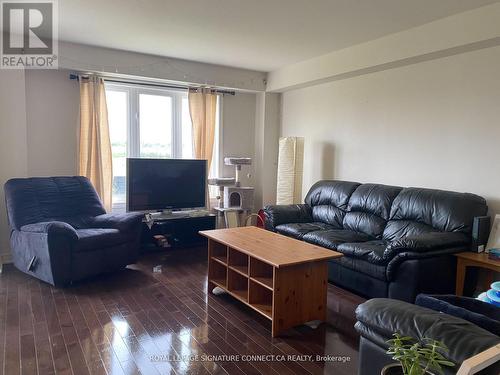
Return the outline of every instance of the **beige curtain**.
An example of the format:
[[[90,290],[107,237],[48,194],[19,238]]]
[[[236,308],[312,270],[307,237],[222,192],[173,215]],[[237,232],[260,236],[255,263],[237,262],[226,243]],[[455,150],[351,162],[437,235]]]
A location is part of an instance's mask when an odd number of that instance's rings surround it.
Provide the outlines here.
[[[112,156],[104,82],[102,78],[94,77],[80,77],[80,132],[79,155],[79,174],[90,179],[100,197],[105,209],[110,213],[112,205]]]
[[[189,107],[192,124],[192,130],[194,157],[197,159],[203,159],[207,160],[207,173],[210,169],[212,160],[215,134],[217,96],[212,90],[206,89],[198,89],[196,90],[189,90],[188,97]],[[207,184],[206,189],[206,206],[210,210],[210,192]]]
[[[190,90],[188,95],[190,115],[192,121],[193,133],[193,143],[194,155],[196,159],[207,159],[208,169],[210,169],[214,145],[215,131],[216,113],[217,95],[209,89],[201,89],[196,91]]]

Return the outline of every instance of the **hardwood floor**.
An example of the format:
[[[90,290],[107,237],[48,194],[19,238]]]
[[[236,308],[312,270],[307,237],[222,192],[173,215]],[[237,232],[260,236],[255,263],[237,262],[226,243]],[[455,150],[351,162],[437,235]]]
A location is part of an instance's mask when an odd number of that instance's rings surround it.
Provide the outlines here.
[[[207,293],[207,272],[206,249],[181,249],[160,254],[144,255],[140,262],[123,271],[104,276],[63,289],[57,289],[19,272],[11,265],[4,266],[0,279],[0,372],[7,375],[24,374],[214,374],[356,374],[358,361],[358,338],[353,329],[355,308],[363,299],[330,285],[328,292],[328,323],[320,325],[316,330],[303,326],[291,330],[281,337],[272,339],[270,332],[271,326],[269,321],[229,296]],[[162,265],[162,273],[153,273],[153,266]],[[317,360],[317,356],[331,355],[330,361]],[[312,356],[312,361],[303,356]]]

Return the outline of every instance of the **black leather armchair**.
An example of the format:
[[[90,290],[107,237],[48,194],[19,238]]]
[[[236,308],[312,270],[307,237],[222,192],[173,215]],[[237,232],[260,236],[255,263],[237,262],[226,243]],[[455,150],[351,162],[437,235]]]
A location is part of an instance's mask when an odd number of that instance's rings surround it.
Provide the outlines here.
[[[445,375],[455,374],[464,360],[500,343],[500,337],[495,334],[498,330],[500,315],[498,308],[473,299],[453,296],[431,296],[419,295],[416,302],[422,306],[410,304],[402,301],[380,298],[370,300],[358,306],[356,312],[357,322],[355,327],[361,337],[360,342],[360,361],[358,375],[367,375],[380,374],[381,369],[386,365],[394,362],[386,352],[388,347],[387,342],[396,332],[404,336],[409,336],[419,341],[425,338],[437,340],[446,345],[450,349],[444,356],[457,365],[451,368],[444,368]],[[481,374],[500,374],[500,362]],[[491,333],[488,329],[496,331]]]
[[[12,179],[5,184],[5,192],[8,217],[11,230],[10,243],[15,266],[20,270],[53,285],[60,286],[94,275],[119,269],[136,261],[139,251],[142,214],[138,213],[114,214],[106,214],[97,194],[87,177],[68,177]]]
[[[470,249],[472,238],[471,234],[474,217],[486,215],[488,209],[484,199],[474,194],[418,188],[406,188],[376,184],[363,184],[345,181],[320,181],[313,185],[306,196],[304,204],[266,206],[264,210],[266,229],[343,253],[344,257],[329,262],[329,280],[335,284],[369,298],[388,297],[413,302],[418,293],[446,294],[454,292],[456,261],[452,254]]]

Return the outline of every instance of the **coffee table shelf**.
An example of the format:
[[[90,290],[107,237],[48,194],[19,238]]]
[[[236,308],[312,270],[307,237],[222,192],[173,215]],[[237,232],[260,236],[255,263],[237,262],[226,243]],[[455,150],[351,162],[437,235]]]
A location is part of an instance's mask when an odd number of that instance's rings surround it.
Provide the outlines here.
[[[266,304],[258,304],[254,303],[256,304],[251,304],[249,305],[255,309],[255,310],[263,315],[267,318],[272,320],[272,305]]]
[[[224,266],[227,266],[227,262],[226,262],[225,258],[221,257],[212,257],[213,260],[219,263]]]
[[[270,319],[272,319],[272,311],[273,295],[273,291],[251,279],[250,278],[249,287],[249,301],[250,305]]]
[[[290,327],[314,320],[326,320],[327,265],[326,260],[341,257],[341,254],[254,227],[234,228],[199,232],[208,238],[208,283],[209,291],[216,287],[221,288],[240,301],[272,321],[272,333],[273,337]]]
[[[251,277],[250,279],[255,282],[261,285],[266,288],[273,290],[273,281],[272,277]]]
[[[248,269],[247,267],[239,266],[229,266],[229,270],[230,269],[236,272],[237,272],[243,276],[248,277]]]
[[[212,253],[211,257],[220,262],[224,264],[227,264],[228,256],[228,251],[227,246],[224,245],[220,243],[217,243],[213,245]]]
[[[240,299],[246,302],[248,301],[248,277],[241,274],[229,268],[228,273],[228,291],[235,295]]]

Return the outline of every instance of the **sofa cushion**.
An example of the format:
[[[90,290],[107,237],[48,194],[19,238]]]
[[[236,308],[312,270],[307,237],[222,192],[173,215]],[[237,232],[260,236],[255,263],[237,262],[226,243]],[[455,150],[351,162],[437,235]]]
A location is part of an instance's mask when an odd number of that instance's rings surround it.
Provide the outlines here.
[[[410,220],[392,220],[388,221],[383,233],[383,239],[390,242],[399,240],[408,236],[416,236],[421,235],[426,233],[435,232],[435,229],[431,226],[423,223]]]
[[[300,223],[282,224],[275,227],[278,233],[286,235],[298,239],[302,239],[304,235],[308,233],[313,231],[317,231],[329,229],[333,229],[333,226],[325,223],[319,222],[314,222],[310,223]]]
[[[384,253],[384,258],[391,259],[398,254],[408,252],[422,254],[429,252],[433,252],[450,249],[459,249],[466,250],[470,243],[470,238],[462,232],[450,232],[431,231],[417,235],[409,235],[389,243]]]
[[[356,232],[347,230],[337,229],[331,229],[327,230],[317,231],[307,233],[303,236],[303,240],[310,243],[334,250],[336,250],[339,244],[350,242],[363,242],[368,241],[374,239],[369,236],[363,233]]]
[[[362,259],[375,264],[383,264],[387,263],[384,258],[384,252],[387,246],[387,242],[382,240],[375,240],[371,241],[354,243],[345,243],[341,244],[337,247],[337,251],[342,253],[347,256],[354,258]]]
[[[436,231],[461,232],[470,234],[474,217],[486,215],[487,211],[486,201],[481,197],[473,194],[420,188],[404,188],[395,199],[391,209],[390,220],[383,234],[385,240],[392,241],[407,235],[421,234],[427,231]]]
[[[377,184],[362,184],[353,192],[349,200],[348,207],[348,211],[345,215],[343,222],[343,228],[365,233],[373,237],[381,238],[383,232],[386,225],[386,221],[389,219],[392,202],[402,189],[401,187],[389,186]]]
[[[312,217],[315,222],[323,222],[332,225],[337,228],[342,228],[343,219],[348,206],[349,199],[352,194],[360,184],[355,182],[323,180],[318,182],[313,185],[307,194],[305,199],[305,203],[312,207]]]
[[[128,236],[121,234],[119,230],[115,229],[103,229],[80,229],[76,230],[78,237],[78,239],[75,250],[76,252],[83,251],[90,251],[119,245],[128,241],[129,240]]]

